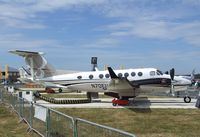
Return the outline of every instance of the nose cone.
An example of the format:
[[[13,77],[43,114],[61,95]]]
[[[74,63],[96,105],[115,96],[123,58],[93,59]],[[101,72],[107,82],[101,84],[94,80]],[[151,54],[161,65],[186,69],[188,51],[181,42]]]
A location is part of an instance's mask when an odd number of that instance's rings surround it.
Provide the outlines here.
[[[192,81],[187,79],[186,78],[186,83],[187,85],[191,85],[192,83]]]
[[[191,80],[190,80],[183,78],[183,80],[181,82],[182,85],[190,85],[191,84]]]
[[[182,86],[189,85],[191,84],[191,80],[189,80],[185,78],[179,76],[175,76],[174,79],[174,85],[178,85]]]

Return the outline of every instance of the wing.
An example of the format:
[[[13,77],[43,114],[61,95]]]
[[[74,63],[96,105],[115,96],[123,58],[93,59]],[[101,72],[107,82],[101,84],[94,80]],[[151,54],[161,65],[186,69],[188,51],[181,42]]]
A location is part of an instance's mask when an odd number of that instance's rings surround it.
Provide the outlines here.
[[[122,92],[131,91],[135,88],[138,88],[134,86],[133,86],[127,78],[119,78],[115,73],[111,67],[108,67],[109,75],[110,73],[111,80],[108,87],[108,90],[118,92]]]

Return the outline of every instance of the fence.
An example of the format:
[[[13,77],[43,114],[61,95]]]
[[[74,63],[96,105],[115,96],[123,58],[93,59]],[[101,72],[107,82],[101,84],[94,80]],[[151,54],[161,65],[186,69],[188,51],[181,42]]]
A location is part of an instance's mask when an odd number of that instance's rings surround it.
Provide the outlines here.
[[[40,136],[45,137],[135,137],[135,135],[116,129],[106,126],[105,126],[95,123],[78,118],[74,118],[52,109],[38,104],[34,104],[33,102],[30,102],[13,94],[9,93],[2,88],[0,88],[0,101],[4,103],[8,104],[14,109],[21,119],[27,123],[29,127],[29,131],[33,131],[39,134]]]

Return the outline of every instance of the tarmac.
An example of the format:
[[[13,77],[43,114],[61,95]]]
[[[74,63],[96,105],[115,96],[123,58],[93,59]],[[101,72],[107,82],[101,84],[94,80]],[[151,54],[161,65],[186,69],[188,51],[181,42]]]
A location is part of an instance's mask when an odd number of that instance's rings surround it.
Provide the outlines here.
[[[119,106],[113,106],[111,100],[112,102],[112,98],[104,98],[93,100],[94,101],[90,103],[78,104],[52,104],[48,102],[41,100],[37,100],[36,104],[40,104],[47,107],[54,108],[155,108],[170,109],[174,108],[179,109],[197,109],[195,106],[197,99],[192,99],[190,103],[185,103],[183,99],[184,98],[149,98],[144,97],[140,98],[135,98],[133,101],[132,100],[128,106],[123,106],[117,105]]]

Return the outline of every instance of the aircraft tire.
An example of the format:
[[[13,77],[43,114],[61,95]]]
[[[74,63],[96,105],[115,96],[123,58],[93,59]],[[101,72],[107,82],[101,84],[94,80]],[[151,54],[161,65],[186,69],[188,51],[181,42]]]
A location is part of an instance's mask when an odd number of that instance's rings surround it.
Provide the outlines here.
[[[62,88],[60,88],[58,89],[59,93],[62,93]]]
[[[191,101],[191,97],[187,96],[184,97],[184,102],[186,103],[190,103]]]
[[[40,97],[41,96],[39,92],[37,91],[34,93],[35,97]]]
[[[112,103],[113,107],[114,106],[118,105],[116,103]]]

